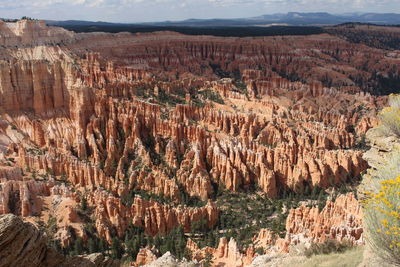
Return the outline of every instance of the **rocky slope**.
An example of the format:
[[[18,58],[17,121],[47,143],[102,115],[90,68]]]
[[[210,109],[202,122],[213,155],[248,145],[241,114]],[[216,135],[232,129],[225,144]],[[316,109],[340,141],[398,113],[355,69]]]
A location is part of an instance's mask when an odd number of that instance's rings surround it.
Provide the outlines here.
[[[289,245],[318,243],[322,243],[330,239],[335,239],[340,242],[345,241],[351,242],[355,245],[364,245],[362,219],[362,213],[361,206],[352,193],[345,195],[341,195],[333,202],[328,200],[324,208],[320,212],[317,207],[310,208],[305,206],[301,206],[296,209],[292,209],[289,213],[286,223],[286,236],[284,240],[277,240],[277,244],[281,246],[279,250],[289,252]]]
[[[56,220],[53,238],[59,240],[62,247],[71,247],[79,236],[87,246],[92,238],[104,239],[109,245],[116,236],[122,241],[131,227],[143,228],[144,236],[162,237],[180,225],[186,234],[190,233],[194,224],[204,222],[208,229],[217,229],[221,207],[215,203],[221,191],[257,193],[270,198],[279,198],[288,192],[303,193],[313,188],[326,188],[354,181],[368,166],[363,157],[363,137],[368,130],[377,124],[376,113],[386,101],[386,97],[378,97],[376,72],[387,75],[397,75],[400,58],[389,55],[387,51],[350,43],[329,35],[252,38],[221,38],[205,36],[186,36],[169,32],[131,35],[126,33],[112,34],[99,33],[79,34],[48,26],[39,21],[0,24],[0,171],[0,214],[15,213],[38,225]],[[327,231],[335,238],[351,237],[355,243],[360,242],[359,211],[350,196],[337,199],[337,204],[329,203],[323,211],[301,207],[290,212],[287,224],[288,236],[282,243],[286,246],[297,241],[305,232],[308,240],[323,242],[322,232]],[[241,256],[226,238],[214,252],[220,254],[221,261]],[[326,222],[334,213],[337,219],[321,228],[307,222]],[[242,264],[250,263],[254,252],[249,251],[248,257]]]
[[[291,251],[300,250],[305,247],[309,247],[312,243],[324,243],[325,241],[335,239],[340,242],[352,242],[355,246],[364,244],[361,206],[355,198],[353,194],[350,193],[345,195],[341,195],[334,201],[328,200],[324,208],[320,212],[317,207],[310,208],[302,205],[298,208],[290,210],[289,215],[286,220],[286,235],[283,239],[268,229],[262,229],[258,234],[253,237],[253,246],[249,246],[245,251],[240,251],[236,241],[232,239],[221,238],[217,248],[205,247],[201,249],[192,240],[188,240],[187,247],[192,253],[192,258],[200,262],[204,260],[208,252],[213,256],[213,264],[216,266],[236,266],[240,267],[249,266],[258,266],[259,262],[269,262],[276,258],[280,260],[290,256],[284,256]],[[266,252],[266,256],[261,256],[256,252],[260,247]],[[272,264],[260,266],[276,266]]]
[[[66,259],[55,251],[47,246],[47,241],[40,231],[31,224],[24,222],[17,216],[10,214],[0,216],[0,266],[78,266],[82,267],[101,266],[118,266],[118,263],[106,258],[100,254],[95,254],[70,258]]]

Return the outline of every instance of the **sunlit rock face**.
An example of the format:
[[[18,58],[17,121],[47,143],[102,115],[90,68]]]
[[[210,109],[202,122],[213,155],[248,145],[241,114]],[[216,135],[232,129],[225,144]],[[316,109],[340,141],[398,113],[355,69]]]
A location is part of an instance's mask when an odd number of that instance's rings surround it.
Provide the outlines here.
[[[31,266],[35,267],[46,266],[52,267],[59,266],[70,266],[93,267],[91,266],[113,267],[120,266],[119,262],[111,260],[109,257],[105,257],[100,253],[81,256],[76,256],[67,258],[61,255],[52,248],[48,247],[46,236],[42,233],[33,225],[12,214],[5,215],[0,215],[0,246],[1,250],[0,254],[1,258],[0,266]]]
[[[291,210],[286,222],[286,236],[284,240],[277,240],[278,249],[281,251],[288,251],[290,245],[295,245],[301,243],[305,244],[322,243],[331,240],[336,240],[340,242],[349,242],[355,245],[360,245],[364,244],[362,217],[362,210],[360,204],[352,193],[340,196],[334,201],[328,200],[322,211],[318,211],[318,207],[309,208],[305,206],[300,206],[299,208]]]

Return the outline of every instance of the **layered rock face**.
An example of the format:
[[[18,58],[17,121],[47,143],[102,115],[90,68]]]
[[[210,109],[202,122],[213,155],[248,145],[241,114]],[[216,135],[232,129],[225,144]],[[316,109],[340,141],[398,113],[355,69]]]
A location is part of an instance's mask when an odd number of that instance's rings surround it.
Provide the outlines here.
[[[115,262],[98,254],[89,255],[85,257],[76,257],[67,259],[60,255],[52,249],[47,247],[47,239],[32,224],[23,222],[20,218],[11,214],[0,215],[0,266],[72,266],[79,266],[84,267],[99,266],[110,267],[119,265]]]
[[[35,227],[24,222],[13,215],[0,216],[0,236],[1,244],[0,242],[1,252],[1,266],[22,266],[26,265],[33,266],[40,266],[48,262],[49,253],[47,253],[46,241]],[[54,266],[57,265],[57,258],[55,258],[55,263],[51,264]]]
[[[309,208],[305,206],[301,206],[296,209],[292,209],[289,213],[286,223],[286,236],[284,240],[277,240],[276,243],[281,251],[288,251],[289,245],[318,243],[322,243],[330,239],[335,239],[340,242],[347,241],[357,245],[364,244],[362,220],[362,213],[361,206],[352,193],[341,195],[333,202],[328,200],[322,211],[318,211],[318,207]]]
[[[252,247],[247,248],[245,252],[243,253],[240,252],[236,242],[233,238],[228,241],[227,238],[224,237],[219,240],[218,248],[214,248],[206,247],[200,250],[196,243],[189,239],[187,244],[187,248],[192,252],[192,258],[200,262],[204,261],[208,253],[212,256],[212,262],[213,266],[230,266],[241,267],[250,265],[253,259],[256,254],[254,248]]]
[[[39,113],[61,109],[68,106],[68,93],[66,87],[66,83],[65,79],[68,79],[64,73],[69,70],[67,66],[59,61],[52,64],[45,61],[24,61],[8,62],[4,61],[0,63],[1,69],[0,91],[1,95],[0,101],[1,106],[4,111],[33,111]]]
[[[148,248],[141,248],[138,253],[137,256],[135,264],[138,266],[141,266],[152,263],[157,260],[157,258],[152,251]]]
[[[103,191],[103,193],[97,192],[89,203],[96,207],[94,214],[96,218],[96,227],[101,236],[105,236],[110,242],[112,237],[110,232],[111,226],[116,228],[118,235],[122,237],[130,221],[135,225],[144,227],[146,234],[153,236],[160,234],[164,234],[176,227],[182,226],[185,231],[190,231],[192,222],[198,221],[202,219],[206,220],[209,227],[212,228],[218,219],[218,211],[215,205],[210,200],[206,206],[200,208],[178,207],[172,207],[168,205],[163,205],[155,201],[148,201],[144,200],[139,197],[135,198],[130,208],[121,203],[119,199],[111,196]]]
[[[69,40],[73,37],[73,33],[65,30],[61,28],[51,27],[47,27],[44,21],[25,20],[21,20],[14,23],[0,21],[0,44],[4,47],[28,47],[44,45],[55,45],[60,43]]]
[[[286,220],[286,236],[282,238],[267,229],[263,229],[253,238],[254,244],[256,248],[263,248],[267,251],[274,252],[281,252],[288,253],[290,247],[298,245],[308,246],[314,243],[323,243],[329,240],[336,240],[340,242],[348,242],[354,245],[363,245],[365,241],[363,236],[362,213],[361,205],[355,197],[353,193],[347,193],[349,194],[339,195],[335,201],[327,200],[325,207],[321,210],[317,207],[309,207],[302,205],[295,209],[291,209]]]
[[[240,38],[194,37],[169,32],[137,35],[127,34],[77,34],[56,28],[49,28],[39,21],[22,21],[15,24],[0,23],[0,57],[0,214],[15,213],[37,223],[56,217],[58,232],[56,236],[67,247],[77,235],[87,240],[90,235],[84,226],[90,220],[97,235],[111,243],[114,236],[123,238],[129,226],[143,227],[147,236],[163,235],[180,225],[188,233],[194,223],[204,221],[210,229],[218,222],[219,209],[214,202],[216,194],[223,190],[253,192],[257,190],[271,198],[277,198],[284,192],[302,192],[315,187],[325,188],[351,181],[368,167],[362,156],[363,135],[376,124],[376,112],[387,99],[369,94],[374,90],[358,86],[357,81],[376,82],[373,73],[385,73],[398,68],[399,59],[387,56],[385,51],[350,43],[328,35],[302,37]],[[343,238],[358,235],[358,219],[345,218],[352,200],[343,200],[343,204],[330,204],[322,213],[303,207],[290,213],[290,244],[302,232],[318,243],[323,240],[321,233],[330,230],[332,237]],[[220,245],[218,262],[249,262],[238,256],[233,244],[225,239]],[[311,224],[300,224],[299,219],[324,223],[334,212],[339,219],[321,229]],[[343,219],[352,227],[350,233],[341,226]],[[85,212],[80,211],[84,202],[88,207]]]

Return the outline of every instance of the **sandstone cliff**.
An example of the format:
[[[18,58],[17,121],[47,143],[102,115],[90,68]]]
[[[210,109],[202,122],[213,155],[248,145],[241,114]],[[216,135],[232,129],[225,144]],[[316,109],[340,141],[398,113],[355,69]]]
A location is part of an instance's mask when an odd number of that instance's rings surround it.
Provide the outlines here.
[[[207,247],[200,249],[195,242],[189,239],[187,243],[187,249],[189,249],[192,255],[192,259],[196,260],[203,263],[208,253],[212,258],[212,266],[235,266],[240,267],[249,265],[252,261],[254,256],[256,255],[253,247],[248,248],[244,253],[241,253],[238,248],[236,241],[233,239],[228,240],[224,237],[219,240],[218,248],[213,248]]]
[[[0,266],[72,266],[86,267],[97,266],[118,266],[118,264],[103,256],[98,254],[88,255],[89,256],[75,257],[66,259],[50,248],[47,247],[47,240],[39,230],[29,223],[26,223],[16,216],[9,214],[0,216]]]
[[[292,209],[289,213],[286,223],[286,235],[284,239],[278,239],[276,243],[280,251],[289,252],[289,245],[318,243],[322,243],[330,239],[335,239],[340,242],[347,241],[356,245],[360,245],[364,244],[362,220],[362,213],[361,206],[352,193],[340,196],[333,202],[328,200],[325,207],[320,212],[317,207],[309,208],[305,206],[301,206],[296,209]]]

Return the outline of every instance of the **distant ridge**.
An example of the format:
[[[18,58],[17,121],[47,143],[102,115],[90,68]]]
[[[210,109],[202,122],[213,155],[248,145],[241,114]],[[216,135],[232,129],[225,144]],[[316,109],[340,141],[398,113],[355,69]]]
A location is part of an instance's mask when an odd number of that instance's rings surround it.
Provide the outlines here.
[[[278,14],[264,15],[248,18],[226,19],[191,19],[180,21],[171,21],[140,23],[115,23],[96,21],[97,22],[76,20],[60,21],[47,21],[48,25],[61,26],[71,26],[75,25],[82,26],[103,26],[122,25],[165,26],[199,27],[225,27],[258,26],[284,25],[303,26],[315,25],[320,26],[333,25],[351,22],[368,23],[383,25],[393,25],[400,24],[400,14],[392,13],[362,13],[332,14],[324,12],[305,13],[297,12],[290,12],[285,14]]]

